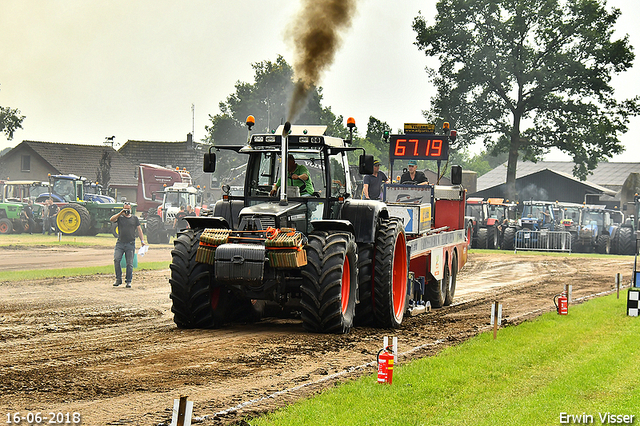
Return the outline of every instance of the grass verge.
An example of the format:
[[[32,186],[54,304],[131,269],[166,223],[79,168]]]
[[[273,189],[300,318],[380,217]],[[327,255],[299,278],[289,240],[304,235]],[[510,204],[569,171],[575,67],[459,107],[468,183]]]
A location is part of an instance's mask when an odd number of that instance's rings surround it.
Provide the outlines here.
[[[7,271],[3,272],[0,282],[31,280],[78,276],[105,275],[114,274],[114,265],[108,265],[106,266],[80,267],[70,268],[32,270],[20,271]],[[138,267],[133,271],[169,269],[169,262],[164,261],[162,262],[141,262]]]
[[[293,405],[261,418],[248,420],[252,426],[315,425],[455,425],[560,425],[562,413],[578,416],[591,415],[593,424],[601,424],[599,413],[635,415],[633,424],[640,424],[640,387],[637,379],[640,375],[639,353],[640,318],[626,316],[626,290],[618,300],[615,295],[595,299],[580,305],[570,305],[568,317],[550,313],[520,325],[500,330],[494,342],[492,332],[484,333],[460,345],[445,349],[439,355],[405,364],[401,359],[394,372],[393,385],[378,385],[375,375],[340,385],[316,397]]]
[[[41,246],[75,246],[114,247],[116,239],[112,234],[99,234],[95,236],[70,236],[62,234],[59,242],[57,235],[29,234],[23,233],[21,234],[14,234],[0,235],[0,248],[22,247]]]

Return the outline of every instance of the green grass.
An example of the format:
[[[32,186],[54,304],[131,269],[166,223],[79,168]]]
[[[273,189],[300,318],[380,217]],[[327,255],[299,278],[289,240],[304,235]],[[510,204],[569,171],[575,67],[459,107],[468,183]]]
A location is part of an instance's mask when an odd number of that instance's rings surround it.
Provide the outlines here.
[[[99,234],[95,236],[75,236],[62,235],[60,242],[57,235],[27,234],[23,233],[21,234],[14,234],[0,235],[0,247],[25,247],[37,245],[40,246],[75,246],[114,247],[116,239],[112,234]],[[174,243],[170,242],[171,246]]]
[[[615,295],[595,299],[581,305],[570,305],[569,316],[558,316],[555,312],[544,315],[533,321],[500,330],[496,341],[490,331],[460,345],[443,350],[439,355],[404,364],[401,359],[394,372],[393,386],[379,385],[374,375],[340,385],[316,397],[293,405],[265,417],[249,420],[253,426],[312,425],[510,425],[560,425],[560,413],[593,415],[594,424],[601,424],[597,413],[607,413],[636,415],[634,424],[639,424],[640,378],[640,318],[626,316],[626,290],[618,300]]]
[[[107,275],[114,274],[114,265],[106,266],[81,267],[52,269],[33,270],[19,271],[3,271],[0,282],[30,280],[78,276],[103,275]],[[149,270],[160,270],[169,268],[169,262],[140,262],[138,266],[134,271]]]
[[[81,236],[75,237],[62,234],[60,242],[57,235],[24,234],[14,234],[0,235],[0,247],[19,247],[39,245],[50,246],[58,246],[62,245],[73,246],[90,246],[113,247],[116,240],[111,234],[99,234],[95,236]]]

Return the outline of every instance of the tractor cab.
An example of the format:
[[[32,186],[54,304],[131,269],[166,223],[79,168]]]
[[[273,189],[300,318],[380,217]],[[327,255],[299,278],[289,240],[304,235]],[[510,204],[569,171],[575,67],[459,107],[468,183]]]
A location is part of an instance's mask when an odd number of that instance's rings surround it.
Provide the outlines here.
[[[523,204],[523,209],[520,221],[520,227],[528,229],[538,231],[543,229],[554,230],[555,226],[555,216],[553,208],[553,203],[540,201],[525,201]]]
[[[232,229],[246,231],[272,228],[294,228],[303,233],[311,232],[314,228],[312,222],[327,219],[338,220],[340,215],[340,207],[348,198],[352,198],[355,187],[346,153],[360,149],[351,147],[348,140],[325,135],[326,125],[287,125],[278,127],[273,133],[250,135],[247,145],[239,147],[219,147],[219,149],[229,149],[248,155],[245,182],[242,195],[234,195],[228,191],[215,205],[213,215],[232,219]],[[216,165],[205,159],[205,172],[212,172]],[[370,158],[371,168],[360,171],[372,173],[372,157],[363,155],[359,162],[364,163],[366,157]]]

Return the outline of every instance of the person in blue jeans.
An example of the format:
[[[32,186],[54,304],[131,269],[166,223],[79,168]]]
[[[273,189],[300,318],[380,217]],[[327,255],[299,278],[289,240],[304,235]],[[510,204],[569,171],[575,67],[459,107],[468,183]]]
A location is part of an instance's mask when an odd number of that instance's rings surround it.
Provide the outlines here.
[[[131,288],[132,275],[133,271],[133,262],[134,258],[136,233],[140,238],[142,246],[145,246],[143,234],[138,217],[131,214],[131,203],[125,202],[121,211],[113,215],[110,219],[111,222],[116,222],[118,227],[118,239],[115,246],[114,253],[114,263],[116,279],[113,285],[116,287],[122,285],[122,276],[121,261],[124,254],[126,261],[126,274],[125,278],[126,288]]]

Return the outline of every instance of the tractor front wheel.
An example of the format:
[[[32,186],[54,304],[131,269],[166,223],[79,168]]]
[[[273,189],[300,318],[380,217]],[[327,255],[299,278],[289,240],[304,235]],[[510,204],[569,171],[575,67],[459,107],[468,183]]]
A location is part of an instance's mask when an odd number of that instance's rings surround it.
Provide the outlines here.
[[[0,218],[0,234],[8,234],[12,233],[13,229],[13,225],[11,221],[10,220],[6,218],[2,218],[1,220]]]
[[[307,254],[307,264],[302,271],[303,279],[301,289],[302,294],[301,301],[303,328],[313,332],[344,334],[349,332],[353,325],[355,313],[358,270],[357,272],[357,248],[354,236],[349,233],[342,233],[314,232],[308,235]]]
[[[174,241],[174,248],[171,253],[172,259],[170,266],[171,273],[169,281],[171,288],[170,297],[172,301],[171,311],[174,315],[174,321],[179,328],[215,328],[221,326],[224,320],[224,301],[225,289],[220,287],[210,289],[210,284],[213,274],[213,266],[207,264],[196,262],[196,253],[199,246],[199,238],[201,233],[189,230]]]

